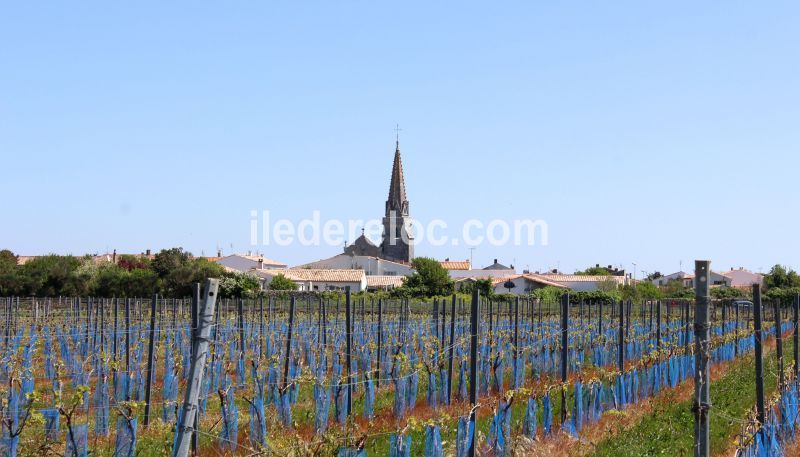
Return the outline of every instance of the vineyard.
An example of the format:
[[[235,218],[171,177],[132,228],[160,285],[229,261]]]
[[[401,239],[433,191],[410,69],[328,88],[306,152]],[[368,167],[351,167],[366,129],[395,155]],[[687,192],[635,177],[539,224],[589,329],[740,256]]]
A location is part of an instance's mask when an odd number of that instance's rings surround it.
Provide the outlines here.
[[[798,421],[797,364],[784,362],[784,352],[797,361],[797,299],[793,303],[763,302],[756,286],[753,304],[706,299],[643,302],[584,302],[564,294],[557,303],[527,298],[492,300],[473,294],[423,301],[344,294],[285,293],[244,300],[217,299],[213,279],[187,299],[138,298],[3,298],[1,412],[2,456],[129,456],[170,455],[183,444],[199,455],[473,456],[552,455],[690,455],[707,448],[718,454],[751,456],[792,454]]]

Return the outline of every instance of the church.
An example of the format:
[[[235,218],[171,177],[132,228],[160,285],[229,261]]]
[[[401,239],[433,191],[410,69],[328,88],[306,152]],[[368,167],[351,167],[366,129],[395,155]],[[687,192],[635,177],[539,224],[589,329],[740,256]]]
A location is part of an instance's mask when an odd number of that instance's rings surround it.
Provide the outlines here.
[[[411,275],[413,271],[411,264],[414,256],[413,236],[411,232],[411,221],[409,211],[409,204],[406,194],[400,148],[397,140],[391,174],[388,197],[385,204],[385,212],[382,220],[383,230],[381,245],[375,244],[362,233],[354,242],[344,247],[344,252],[329,258],[294,267],[294,269],[310,269],[322,271],[327,269],[344,270],[363,270],[367,279],[367,287],[371,286],[371,281],[382,280],[391,282],[392,287],[400,285],[399,278]]]
[[[383,226],[383,237],[380,246],[375,245],[363,233],[351,244],[345,247],[344,254],[351,256],[364,256],[373,257],[394,262],[410,263],[414,256],[413,241],[411,230],[411,221],[409,211],[409,204],[406,194],[401,156],[399,145],[399,140],[397,140],[392,169],[388,197],[385,206],[385,214],[382,220]]]

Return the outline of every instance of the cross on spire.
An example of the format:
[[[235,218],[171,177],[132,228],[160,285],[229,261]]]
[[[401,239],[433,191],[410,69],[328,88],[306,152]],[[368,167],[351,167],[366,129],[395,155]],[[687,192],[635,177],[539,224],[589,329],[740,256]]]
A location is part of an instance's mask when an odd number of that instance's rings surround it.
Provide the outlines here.
[[[394,129],[396,134],[396,143],[399,147],[399,132],[403,130],[399,127],[399,124],[396,124],[396,128]]]

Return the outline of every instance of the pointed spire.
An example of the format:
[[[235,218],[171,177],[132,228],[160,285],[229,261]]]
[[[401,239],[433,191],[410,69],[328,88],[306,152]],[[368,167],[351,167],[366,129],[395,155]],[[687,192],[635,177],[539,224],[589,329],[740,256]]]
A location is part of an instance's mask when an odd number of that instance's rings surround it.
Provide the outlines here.
[[[396,148],[392,170],[389,194],[387,202],[387,211],[390,210],[400,211],[406,199],[406,195],[402,165],[402,163],[399,146],[399,140],[396,140]]]

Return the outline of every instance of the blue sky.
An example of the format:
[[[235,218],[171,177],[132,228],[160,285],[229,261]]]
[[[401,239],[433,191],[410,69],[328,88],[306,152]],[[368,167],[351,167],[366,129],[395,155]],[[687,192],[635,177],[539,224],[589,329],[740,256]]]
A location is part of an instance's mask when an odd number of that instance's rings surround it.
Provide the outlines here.
[[[756,270],[781,262],[798,268],[800,105],[800,5],[796,2],[425,2],[339,1],[335,2],[135,2],[5,3],[0,14],[0,163],[4,172],[0,244],[21,254],[127,252],[181,246],[198,254],[249,250],[249,211],[268,209],[272,216],[299,220],[320,209],[323,218],[358,219],[382,217],[394,147],[394,124],[401,124],[401,143],[412,216],[424,221],[439,217],[455,227],[466,219],[544,219],[549,225],[549,246],[480,246],[473,252],[476,265],[496,259],[534,270],[559,267],[566,272],[597,263],[668,273],[699,258],[709,258],[718,270],[740,265]],[[294,264],[337,254],[341,247],[259,247],[267,256]],[[444,258],[469,258],[467,247],[419,245],[416,254]]]

